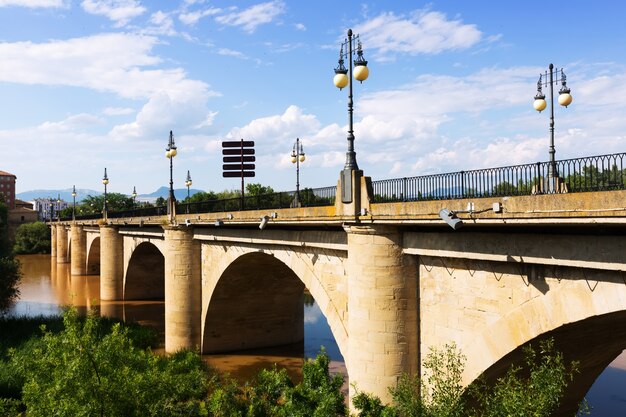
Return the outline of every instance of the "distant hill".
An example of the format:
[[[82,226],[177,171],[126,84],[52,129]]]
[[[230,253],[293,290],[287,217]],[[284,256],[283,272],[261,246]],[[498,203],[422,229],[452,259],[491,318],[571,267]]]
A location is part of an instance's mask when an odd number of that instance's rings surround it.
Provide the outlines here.
[[[67,189],[57,190],[34,190],[17,193],[16,197],[21,200],[26,201],[32,201],[38,198],[49,198],[56,199],[60,196],[61,200],[71,202],[72,200],[72,187]],[[89,195],[96,196],[102,194],[101,192],[88,189],[76,189],[76,201],[78,202]]]
[[[61,200],[71,202],[72,200],[72,188],[59,190],[34,190],[17,193],[16,197],[21,200],[26,201],[32,201],[38,198],[49,198],[56,199],[60,196]],[[146,194],[138,194],[137,200],[142,201],[153,201],[160,197],[167,198],[169,194],[169,187],[162,186],[152,193]],[[76,201],[79,202],[89,195],[94,196],[99,196],[103,192],[87,189],[76,189]],[[176,199],[180,201],[187,197],[187,188],[182,189],[175,189],[174,191]],[[188,194],[192,195],[203,190],[190,189]]]

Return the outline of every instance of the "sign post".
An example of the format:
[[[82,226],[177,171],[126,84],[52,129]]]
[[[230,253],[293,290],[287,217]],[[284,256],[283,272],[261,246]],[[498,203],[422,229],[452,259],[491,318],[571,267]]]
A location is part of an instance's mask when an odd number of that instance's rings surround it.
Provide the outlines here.
[[[223,167],[223,178],[241,178],[241,210],[244,210],[244,178],[255,177],[255,163],[255,158],[254,141],[245,141],[242,139],[239,141],[222,141]]]

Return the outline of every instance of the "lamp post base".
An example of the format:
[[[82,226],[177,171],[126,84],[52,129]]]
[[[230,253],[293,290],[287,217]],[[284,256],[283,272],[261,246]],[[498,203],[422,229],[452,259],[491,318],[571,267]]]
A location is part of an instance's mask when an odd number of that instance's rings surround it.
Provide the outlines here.
[[[566,193],[569,191],[569,187],[563,178],[556,176],[549,176],[542,179],[537,183],[539,184],[534,185],[532,190],[532,194],[551,194]]]

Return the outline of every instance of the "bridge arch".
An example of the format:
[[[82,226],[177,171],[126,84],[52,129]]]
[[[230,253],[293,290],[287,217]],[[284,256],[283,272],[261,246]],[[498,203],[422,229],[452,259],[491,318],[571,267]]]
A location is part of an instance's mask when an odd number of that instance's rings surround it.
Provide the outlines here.
[[[626,273],[618,271],[565,268],[553,268],[553,274],[559,277],[539,277],[535,284],[541,288],[543,294],[521,303],[479,332],[469,343],[460,346],[461,350],[469,359],[464,377],[467,383],[482,375],[488,379],[501,377],[510,364],[521,358],[523,347],[529,344],[537,345],[539,340],[550,338],[555,340],[557,350],[564,353],[566,360],[578,360],[580,372],[569,387],[558,415],[575,415],[577,406],[598,376],[626,347]]]
[[[165,277],[164,256],[157,246],[150,242],[142,242],[133,251],[128,262],[124,282],[124,300],[131,300],[164,299],[165,287]]]
[[[303,292],[306,287],[318,304],[327,321],[340,350],[345,357],[347,350],[347,330],[343,318],[347,316],[345,294],[333,291],[326,286],[331,279],[322,282],[321,275],[328,277],[332,275],[321,270],[330,268],[328,264],[320,268],[320,258],[331,259],[327,254],[305,254],[286,248],[275,248],[271,251],[240,247],[235,250],[221,245],[207,245],[203,250],[203,345],[202,349],[204,353],[279,345],[303,340],[304,323]],[[236,336],[242,325],[248,330],[255,326],[253,334]],[[219,338],[224,338],[227,333],[231,339],[222,344]],[[242,304],[253,306],[240,313]],[[227,325],[221,320],[226,313],[229,318]],[[341,268],[341,262],[335,262]]]
[[[545,293],[527,300],[516,306],[486,327],[469,343],[462,347],[463,352],[473,359],[466,372],[466,380],[470,381],[484,372],[503,357],[528,342],[566,326],[592,318],[598,318],[608,314],[626,311],[626,284],[620,271],[583,270],[570,268],[561,268],[569,275],[558,278],[545,277],[541,278]]]
[[[86,271],[87,275],[100,275],[100,236],[93,236],[92,234],[88,234],[87,245],[87,256],[86,263],[87,261]]]

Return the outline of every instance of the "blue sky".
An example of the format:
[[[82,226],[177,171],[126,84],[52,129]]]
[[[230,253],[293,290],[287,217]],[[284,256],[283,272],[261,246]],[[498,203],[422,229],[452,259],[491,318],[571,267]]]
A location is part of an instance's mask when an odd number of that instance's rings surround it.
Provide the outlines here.
[[[179,155],[174,159],[174,184],[181,189],[189,169],[196,188],[216,191],[239,188],[239,180],[222,178],[221,141],[243,139],[256,141],[256,178],[249,179],[280,190],[295,190],[295,168],[289,160],[294,139],[301,138],[307,158],[301,167],[301,187],[334,186],[345,161],[347,121],[347,89],[340,91],[331,84],[341,44],[349,27],[360,36],[370,72],[368,81],[354,84],[356,153],[360,168],[373,180],[544,161],[548,158],[549,114],[532,110],[537,78],[552,63],[565,70],[574,101],[569,108],[555,107],[557,160],[626,151],[626,60],[624,56],[626,3],[612,0],[554,2],[470,1],[264,1],[0,0],[0,169],[18,175],[17,192],[39,189],[87,188],[100,190],[104,166],[108,168],[110,191],[148,193],[169,182],[169,164],[164,154],[170,129],[174,134]]]

